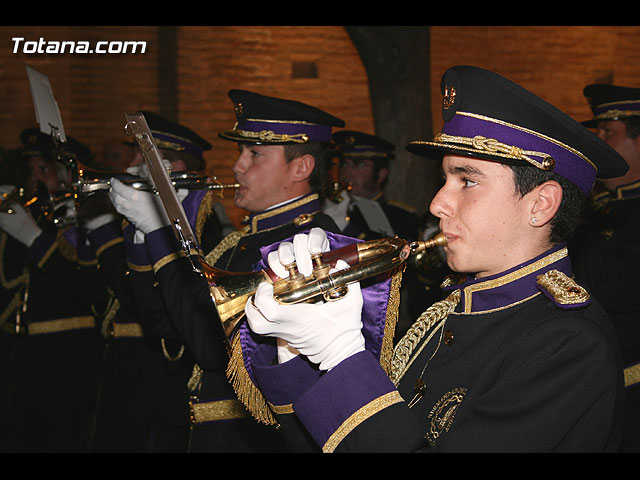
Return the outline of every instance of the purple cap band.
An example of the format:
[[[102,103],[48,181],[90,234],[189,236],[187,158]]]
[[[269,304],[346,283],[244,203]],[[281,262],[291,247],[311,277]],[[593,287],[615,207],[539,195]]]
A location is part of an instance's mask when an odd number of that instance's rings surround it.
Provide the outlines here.
[[[169,135],[154,131],[152,132],[154,139],[179,145],[179,146],[183,147],[183,151],[191,154],[199,158],[201,158],[203,154],[203,150],[187,140],[183,138]],[[164,148],[160,145],[158,145],[159,148]]]
[[[624,112],[640,112],[640,102],[636,101],[620,101],[618,102],[610,102],[594,107],[594,114],[596,117],[607,113],[611,111],[626,113]]]
[[[332,131],[331,126],[299,122],[271,121],[250,120],[246,120],[238,123],[236,130],[244,131],[259,134],[262,132],[273,132],[273,134],[280,136],[285,135],[291,137],[294,142],[298,137],[305,135],[309,141],[316,142],[327,142],[331,140],[331,135]],[[270,137],[265,137],[266,141]]]
[[[484,117],[470,116],[459,112],[443,126],[442,132],[447,135],[467,138],[471,139],[478,136],[496,140],[501,143],[528,152],[527,156],[538,162],[542,162],[543,156],[531,154],[535,152],[550,156],[555,162],[554,172],[572,182],[588,195],[592,188],[595,180],[596,170],[595,166],[577,151],[531,131]],[[479,153],[492,154],[515,159],[515,156],[509,156],[506,152],[469,147]]]

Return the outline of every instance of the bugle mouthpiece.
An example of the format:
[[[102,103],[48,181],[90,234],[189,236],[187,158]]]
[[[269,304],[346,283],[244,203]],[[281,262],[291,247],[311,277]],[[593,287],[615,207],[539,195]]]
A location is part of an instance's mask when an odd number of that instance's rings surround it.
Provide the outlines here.
[[[415,241],[410,244],[413,255],[421,252],[427,249],[432,248],[438,246],[444,247],[447,245],[447,241],[445,235],[441,232],[436,235],[430,239],[425,241]]]

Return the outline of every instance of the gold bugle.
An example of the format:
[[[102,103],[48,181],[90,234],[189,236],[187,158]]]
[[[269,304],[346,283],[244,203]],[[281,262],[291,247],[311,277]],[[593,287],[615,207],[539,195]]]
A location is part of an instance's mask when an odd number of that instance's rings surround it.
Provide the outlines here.
[[[307,301],[321,295],[329,302],[343,297],[348,284],[383,275],[402,267],[410,256],[429,248],[446,245],[446,237],[441,233],[429,240],[410,243],[398,237],[390,237],[351,244],[319,255],[314,258],[315,265],[313,273],[309,277],[280,279],[269,268],[255,272],[228,272],[208,265],[204,259],[200,258],[204,274],[209,284],[211,297],[214,302],[227,339],[231,339],[238,325],[243,318],[245,305],[251,299],[261,282],[270,281],[274,287],[274,297],[279,303],[289,304]],[[331,273],[330,269],[340,258],[350,265],[348,268]]]

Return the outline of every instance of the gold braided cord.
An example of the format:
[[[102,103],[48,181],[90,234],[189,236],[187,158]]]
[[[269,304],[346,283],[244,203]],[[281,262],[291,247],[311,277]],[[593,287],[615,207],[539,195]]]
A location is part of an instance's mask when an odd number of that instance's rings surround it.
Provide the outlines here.
[[[0,284],[5,290],[10,290],[22,284],[27,284],[29,279],[29,275],[28,268],[25,267],[22,274],[10,280],[7,280],[5,275],[4,268],[0,268]],[[4,254],[6,246],[7,238],[7,234],[4,232],[0,232],[0,259],[4,258]],[[2,267],[3,262],[0,262],[0,267]]]
[[[625,387],[628,387],[640,383],[640,363],[631,366],[624,369],[624,373]]]
[[[399,313],[400,297],[400,288],[402,281],[402,272],[401,270],[396,273],[392,277],[384,330],[380,358],[380,363],[385,372],[389,374],[391,367],[391,362],[393,354],[393,341]]]
[[[205,258],[206,262],[210,265],[214,265],[227,250],[236,246],[242,237],[246,235],[249,230],[248,226],[240,230],[231,232],[224,238],[207,254]]]
[[[240,334],[236,334],[232,341],[230,357],[226,372],[228,378],[238,398],[245,406],[254,418],[260,422],[269,425],[273,425],[277,424],[269,405],[262,393],[254,383],[245,367],[240,340]]]
[[[640,116],[640,112],[636,110],[610,110],[594,117],[594,120],[599,120],[616,119],[622,117],[636,116]]]
[[[306,143],[310,140],[307,134],[303,133],[291,135],[287,134],[278,134],[270,130],[262,130],[258,132],[247,131],[234,128],[233,133],[242,136],[242,137],[263,142],[283,142]]]
[[[433,140],[437,143],[449,143],[460,144],[472,147],[474,151],[488,152],[494,154],[500,154],[508,158],[525,161],[539,168],[544,169],[544,163],[536,160],[531,157],[540,157],[544,159],[549,157],[547,153],[532,151],[527,151],[515,146],[504,144],[494,139],[481,136],[468,137],[452,136],[443,133],[439,133]]]
[[[163,355],[165,359],[171,362],[173,362],[177,361],[181,359],[184,353],[185,349],[185,345],[181,345],[178,351],[175,356],[172,356],[169,352],[167,347],[165,338],[161,338],[161,344]]]
[[[489,117],[468,112],[456,112],[456,115],[466,116],[498,124],[533,135],[539,138],[541,138],[562,148],[581,158],[588,163],[595,169],[597,170],[596,166],[582,153],[570,146],[558,141],[558,140],[532,130],[513,124]]]
[[[409,329],[395,347],[391,367],[391,372],[389,376],[393,383],[397,385],[421,350],[437,329],[433,330],[428,338],[412,359],[411,357],[415,348],[436,323],[441,322],[447,318],[449,314],[453,311],[459,302],[461,297],[460,290],[455,290],[448,297],[441,301],[435,303],[424,312],[420,316]]]

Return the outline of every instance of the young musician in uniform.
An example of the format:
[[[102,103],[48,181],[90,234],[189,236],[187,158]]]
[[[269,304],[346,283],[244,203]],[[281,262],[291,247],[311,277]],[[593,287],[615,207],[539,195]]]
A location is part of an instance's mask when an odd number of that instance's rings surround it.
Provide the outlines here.
[[[623,176],[599,181],[600,190],[592,198],[590,215],[585,216],[585,220],[570,247],[575,268],[576,277],[586,284],[611,317],[618,333],[625,372],[625,427],[620,450],[626,452],[640,452],[640,324],[638,320],[640,313],[635,297],[638,287],[637,273],[640,268],[640,88],[625,87],[612,85],[592,84],[584,88],[584,94],[592,108],[593,118],[581,123],[590,128],[595,128],[597,135],[624,157],[629,166],[628,172]]]
[[[363,342],[361,313],[368,303],[362,299],[357,283],[350,285],[348,295],[337,301],[317,304],[279,305],[273,298],[271,285],[264,281],[245,310],[252,332],[285,341],[300,354],[284,362],[277,362],[275,353],[267,347],[258,348],[248,366],[277,419],[294,416],[320,450],[327,452],[420,451],[459,452],[564,452],[615,451],[618,444],[623,381],[617,341],[608,316],[589,292],[573,280],[566,243],[574,229],[584,197],[590,194],[595,177],[619,176],[628,169],[623,159],[591,132],[538,97],[498,75],[479,68],[459,65],[448,70],[442,80],[444,127],[433,140],[409,143],[407,150],[430,159],[442,156],[444,183],[429,206],[447,240],[446,253],[449,266],[461,275],[445,284],[448,297],[427,310],[396,346],[389,376]],[[294,249],[296,261],[317,250],[323,232],[313,232]],[[290,246],[278,247],[278,251],[291,257]]]
[[[331,218],[322,214],[319,193],[323,185],[326,149],[334,126],[343,127],[343,121],[317,108],[297,101],[267,96],[243,90],[230,90],[229,95],[234,107],[236,122],[233,128],[219,134],[222,139],[238,143],[239,155],[232,169],[239,187],[235,193],[234,204],[249,213],[240,229],[228,235],[212,249],[202,249],[207,263],[220,269],[233,272],[250,272],[261,259],[260,248],[315,226],[331,231],[338,230]],[[192,428],[189,452],[236,452],[281,451],[285,449],[281,436],[273,427],[264,425],[255,420],[240,401],[226,373],[229,362],[227,343],[206,279],[194,272],[191,263],[181,254],[181,248],[169,226],[144,230],[146,251],[144,260],[152,269],[168,313],[182,339],[195,356],[194,374],[189,384],[191,392]],[[136,213],[125,210],[130,189],[117,186],[114,190],[114,203],[138,229],[142,229],[149,212]],[[140,255],[136,260],[139,266],[143,260]]]

